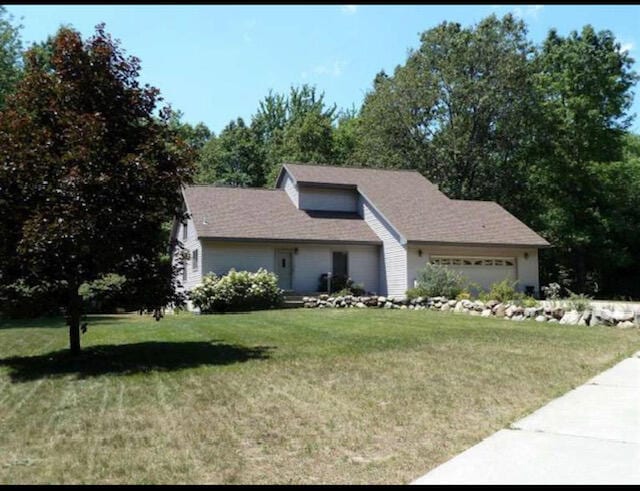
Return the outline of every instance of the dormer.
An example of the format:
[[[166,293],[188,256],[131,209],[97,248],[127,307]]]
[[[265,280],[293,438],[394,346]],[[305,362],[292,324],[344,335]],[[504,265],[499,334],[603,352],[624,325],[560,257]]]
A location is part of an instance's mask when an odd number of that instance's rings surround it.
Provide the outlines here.
[[[287,169],[284,166],[277,180],[276,187],[284,190],[297,208],[309,211],[325,211],[355,213],[358,211],[358,190],[356,184],[328,182],[305,181],[299,180],[297,182]]]

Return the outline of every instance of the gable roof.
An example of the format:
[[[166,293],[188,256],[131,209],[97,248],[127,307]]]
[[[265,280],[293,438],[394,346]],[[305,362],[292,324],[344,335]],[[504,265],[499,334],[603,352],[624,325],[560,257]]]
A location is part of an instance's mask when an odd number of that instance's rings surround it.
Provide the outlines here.
[[[381,244],[380,240],[365,222],[355,213],[315,213],[297,209],[283,189],[235,188],[195,185],[183,188],[183,193],[199,237],[223,240],[299,241],[318,242],[342,242],[372,244]]]
[[[360,193],[375,207],[406,241],[425,243],[450,243],[476,245],[500,245],[546,247],[551,244],[495,202],[450,199],[417,171],[346,167],[285,163],[277,180],[278,185],[286,170],[299,186],[327,184],[332,185],[355,185]]]

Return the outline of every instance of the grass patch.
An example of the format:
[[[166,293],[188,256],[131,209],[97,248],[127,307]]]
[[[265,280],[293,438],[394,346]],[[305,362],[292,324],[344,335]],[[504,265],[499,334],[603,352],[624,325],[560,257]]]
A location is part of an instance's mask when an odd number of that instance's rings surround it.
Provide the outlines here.
[[[93,320],[82,340],[85,351],[79,359],[70,359],[66,352],[68,335],[60,318],[0,323],[0,483],[406,483],[640,349],[640,331],[507,321],[425,311],[288,309],[228,315],[195,316],[187,314],[168,316],[160,322],[140,316],[102,316]]]

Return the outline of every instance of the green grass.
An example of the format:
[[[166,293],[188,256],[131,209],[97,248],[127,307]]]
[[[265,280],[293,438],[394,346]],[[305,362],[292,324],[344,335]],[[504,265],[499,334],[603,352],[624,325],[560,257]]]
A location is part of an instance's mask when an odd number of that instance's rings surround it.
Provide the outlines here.
[[[104,316],[94,318],[82,340],[85,353],[75,361],[67,356],[68,333],[60,319],[0,322],[0,483],[406,483],[640,349],[640,331],[515,322],[428,311],[307,309],[206,316],[183,314],[160,320],[136,316]]]

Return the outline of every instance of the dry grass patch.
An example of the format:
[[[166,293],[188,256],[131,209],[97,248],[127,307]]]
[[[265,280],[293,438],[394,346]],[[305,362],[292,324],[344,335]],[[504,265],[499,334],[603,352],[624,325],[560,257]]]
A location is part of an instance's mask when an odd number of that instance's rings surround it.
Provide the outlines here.
[[[80,361],[66,357],[67,332],[60,320],[0,323],[0,483],[406,483],[639,349],[639,331],[508,322],[435,312],[367,310],[325,311],[308,309],[211,316],[173,315],[158,323],[146,317],[122,316],[96,318],[83,340],[86,350]]]

